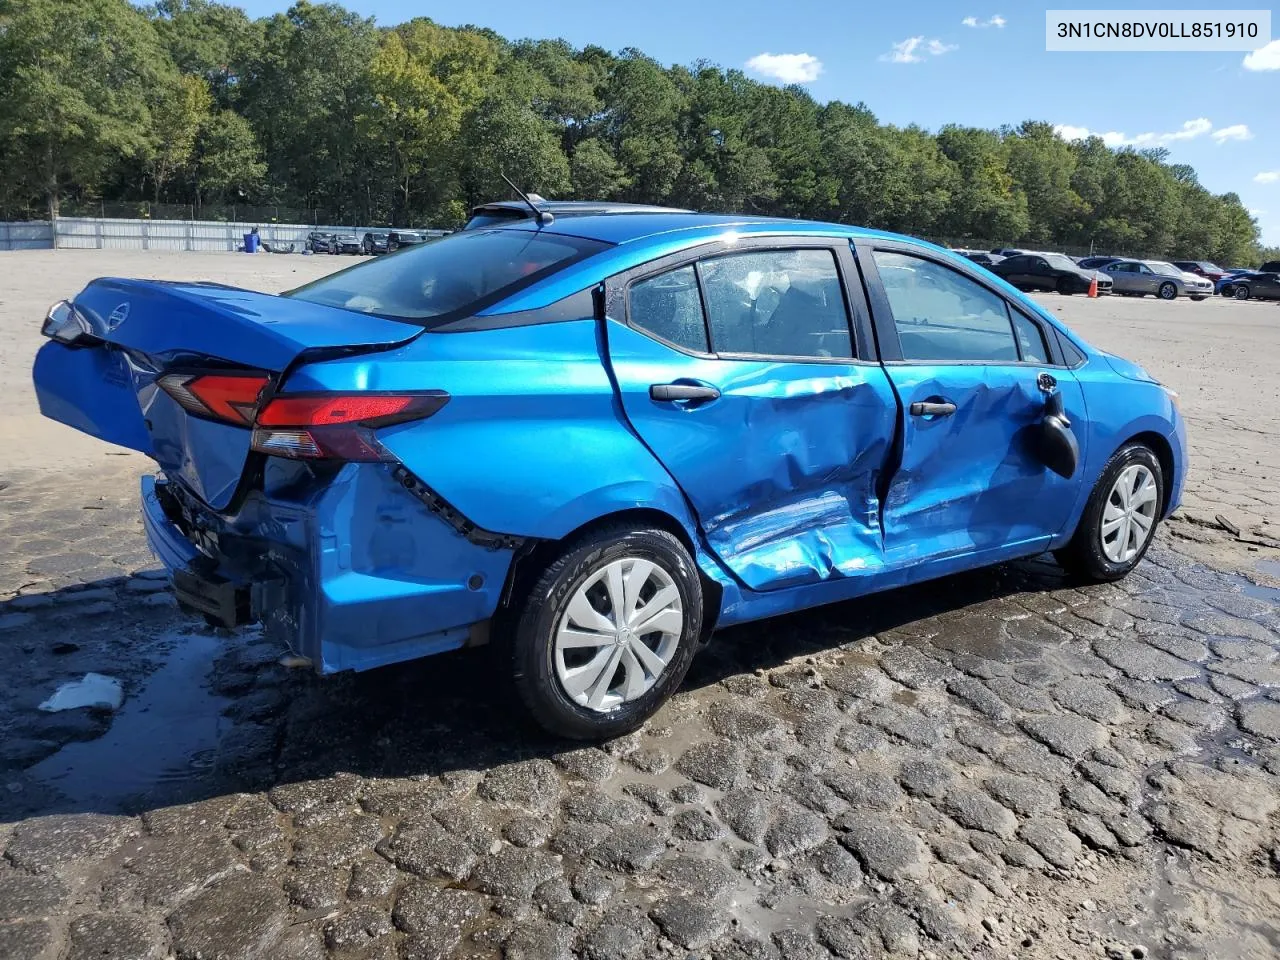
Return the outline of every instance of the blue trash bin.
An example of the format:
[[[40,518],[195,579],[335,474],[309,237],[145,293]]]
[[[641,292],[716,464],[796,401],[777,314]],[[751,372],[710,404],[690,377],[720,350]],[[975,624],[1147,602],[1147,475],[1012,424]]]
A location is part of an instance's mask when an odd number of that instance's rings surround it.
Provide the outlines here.
[[[260,241],[259,234],[254,232],[244,234],[244,248],[246,253],[254,253],[258,252]]]

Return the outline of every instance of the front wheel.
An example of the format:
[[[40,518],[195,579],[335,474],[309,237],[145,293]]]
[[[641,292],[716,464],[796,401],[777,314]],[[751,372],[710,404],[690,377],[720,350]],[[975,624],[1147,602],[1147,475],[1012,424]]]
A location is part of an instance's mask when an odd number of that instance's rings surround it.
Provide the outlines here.
[[[696,649],[703,614],[701,585],[693,560],[680,540],[662,529],[607,528],[571,544],[546,569],[525,596],[515,627],[509,660],[519,696],[540,725],[555,735],[582,740],[604,740],[635,730],[658,709],[682,682]]]
[[[1232,294],[1235,299],[1243,301],[1248,299],[1250,295],[1250,292],[1247,286],[1236,286],[1233,290]]]
[[[1207,299],[1207,296],[1198,295],[1196,296],[1191,296],[1190,298],[1192,301],[1199,302]]]
[[[1057,280],[1056,291],[1061,295],[1070,295],[1073,293],[1070,282],[1065,278]]]
[[[1071,542],[1054,555],[1067,572],[1093,581],[1112,581],[1124,577],[1137,565],[1149,547],[1164,506],[1163,472],[1160,462],[1151,449],[1141,444],[1130,444],[1120,449],[1107,464],[1092,492]]]
[[[1161,284],[1158,290],[1158,295],[1162,300],[1171,301],[1175,299],[1177,295],[1177,286],[1171,282],[1166,282]]]

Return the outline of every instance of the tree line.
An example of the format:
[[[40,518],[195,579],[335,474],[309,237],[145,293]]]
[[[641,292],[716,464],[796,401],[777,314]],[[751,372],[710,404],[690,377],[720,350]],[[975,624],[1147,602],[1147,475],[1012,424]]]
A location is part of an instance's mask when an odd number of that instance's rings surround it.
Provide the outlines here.
[[[387,28],[335,4],[298,3],[285,13],[254,20],[238,8],[204,0],[161,0],[143,9],[123,0],[0,0],[0,216],[56,216],[60,203],[141,198],[201,207],[238,202],[320,208],[331,222],[456,227],[473,204],[511,195],[500,175],[544,196],[628,200],[693,208],[833,220],[949,240],[984,238],[1019,246],[1077,248],[1244,263],[1259,257],[1257,226],[1234,193],[1215,195],[1201,186],[1192,167],[1169,163],[1166,150],[1110,149],[1098,138],[1066,143],[1047,122],[1032,120],[995,130],[949,125],[936,132],[881,123],[864,103],[818,102],[799,86],[775,87],[710,63],[666,67],[636,49],[575,48],[561,40],[509,40],[486,28],[447,28],[422,17]]]

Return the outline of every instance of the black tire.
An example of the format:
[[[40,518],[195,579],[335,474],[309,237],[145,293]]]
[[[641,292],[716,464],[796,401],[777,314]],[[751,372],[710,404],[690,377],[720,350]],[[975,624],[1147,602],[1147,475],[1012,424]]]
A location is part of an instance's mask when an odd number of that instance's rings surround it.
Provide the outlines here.
[[[1065,277],[1058,280],[1056,286],[1056,292],[1061,295],[1070,295],[1074,292],[1071,288],[1070,282]]]
[[[1141,561],[1152,541],[1164,510],[1164,478],[1160,461],[1149,447],[1137,443],[1124,446],[1112,456],[1104,468],[1090,496],[1072,539],[1067,546],[1055,552],[1055,558],[1070,575],[1093,582],[1107,582],[1123,578]],[[1145,543],[1129,561],[1118,563],[1109,559],[1102,550],[1102,514],[1119,474],[1128,467],[1139,462],[1153,473],[1157,490],[1154,526]]]
[[[1235,285],[1232,290],[1232,295],[1234,299],[1241,300],[1247,300],[1250,296],[1250,291],[1247,285]]]
[[[539,725],[555,735],[578,740],[604,740],[620,736],[641,726],[682,683],[698,646],[703,612],[702,590],[696,566],[682,542],[664,530],[613,526],[601,529],[567,545],[524,594],[523,602],[518,606],[509,646],[509,664],[519,697]],[[626,557],[643,558],[661,567],[680,591],[684,625],[675,653],[652,687],[639,697],[604,714],[574,702],[564,690],[556,674],[554,641],[556,630],[574,593],[591,574],[613,561]]]
[[[1158,287],[1157,295],[1161,300],[1171,301],[1177,298],[1177,286],[1171,282],[1164,282]]]
[[[1195,302],[1199,302],[1207,299],[1207,296],[1199,295],[1191,296],[1190,299]]]

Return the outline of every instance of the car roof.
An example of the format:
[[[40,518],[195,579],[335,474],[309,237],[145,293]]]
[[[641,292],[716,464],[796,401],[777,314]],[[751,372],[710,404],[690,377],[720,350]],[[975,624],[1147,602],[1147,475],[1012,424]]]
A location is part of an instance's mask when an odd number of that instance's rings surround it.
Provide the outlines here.
[[[656,241],[681,241],[688,245],[735,232],[754,235],[824,236],[894,240],[927,246],[945,252],[951,252],[917,238],[843,224],[757,216],[668,212],[664,213],[641,213],[624,216],[608,215],[575,216],[547,225],[539,225],[531,218],[495,225],[487,229],[526,230],[580,237],[618,245]]]

